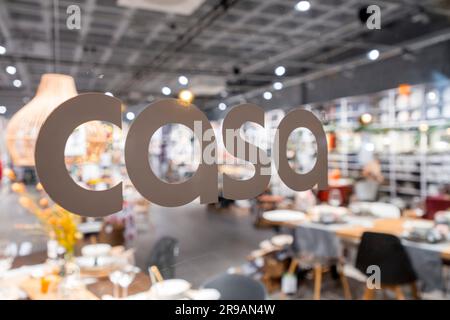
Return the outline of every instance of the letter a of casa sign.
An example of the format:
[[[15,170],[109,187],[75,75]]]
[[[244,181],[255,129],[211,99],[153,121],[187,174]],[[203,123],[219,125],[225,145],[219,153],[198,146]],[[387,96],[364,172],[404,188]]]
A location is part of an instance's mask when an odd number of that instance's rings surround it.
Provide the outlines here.
[[[79,95],[63,103],[50,114],[41,128],[37,140],[35,152],[35,160],[37,173],[42,185],[52,200],[67,210],[82,216],[97,217],[109,215],[122,210],[123,197],[122,192],[122,182],[105,191],[93,191],[80,187],[70,176],[66,168],[64,154],[66,142],[74,129],[84,123],[96,120],[109,122],[121,128],[121,100],[99,93],[88,93]],[[167,183],[159,179],[151,169],[148,158],[148,149],[151,137],[162,126],[172,123],[182,124],[194,131],[203,155],[210,149],[216,150],[216,142],[214,134],[199,136],[194,127],[200,125],[201,132],[212,132],[212,127],[204,113],[193,105],[186,106],[173,99],[166,99],[151,104],[139,114],[129,129],[125,145],[125,161],[128,174],[137,191],[148,200],[163,206],[174,207],[189,203],[199,196],[201,203],[214,203],[218,201],[218,161],[201,161],[194,175],[188,180],[181,183]],[[278,127],[272,149],[272,157],[280,177],[287,186],[296,191],[305,191],[317,185],[320,190],[327,189],[327,141],[321,122],[309,111],[302,109],[295,109],[287,114]],[[317,145],[316,163],[308,173],[302,174],[298,173],[291,168],[286,156],[287,140],[293,130],[300,127],[309,129],[315,137]],[[271,163],[270,159],[264,163],[258,160],[252,163],[256,173],[248,180],[236,180],[224,173],[222,196],[235,200],[252,198],[262,193],[269,183]],[[225,133],[227,129],[239,130],[245,122],[254,122],[264,127],[264,110],[254,104],[242,104],[230,110],[223,122],[222,134],[227,151],[249,163],[249,154],[245,152],[243,156],[235,153],[228,147],[229,137]],[[246,146],[258,149],[260,157],[269,159],[264,151],[245,141]],[[216,160],[217,152],[211,152],[212,158]]]

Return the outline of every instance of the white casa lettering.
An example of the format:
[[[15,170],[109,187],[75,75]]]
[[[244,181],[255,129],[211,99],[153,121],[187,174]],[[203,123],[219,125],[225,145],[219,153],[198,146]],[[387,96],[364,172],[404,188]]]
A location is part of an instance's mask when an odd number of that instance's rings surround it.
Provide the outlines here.
[[[201,315],[204,317],[206,317],[207,316],[209,311],[209,307],[205,307],[185,306],[183,303],[181,307],[176,307],[175,314],[180,315]]]

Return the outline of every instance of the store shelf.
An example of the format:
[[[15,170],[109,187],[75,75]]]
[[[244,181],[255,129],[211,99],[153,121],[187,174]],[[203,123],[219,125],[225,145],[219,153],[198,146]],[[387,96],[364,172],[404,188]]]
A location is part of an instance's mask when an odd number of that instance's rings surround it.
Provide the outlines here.
[[[436,104],[428,104],[426,94],[431,90],[438,90],[450,86],[450,82],[443,82],[439,85],[431,84],[412,86],[411,91],[420,99],[404,104],[404,99],[400,97],[397,88],[367,95],[343,98],[324,104],[328,106],[333,106],[332,110],[325,118],[329,120],[325,131],[332,132],[336,135],[336,149],[342,152],[332,151],[329,156],[330,168],[340,168],[343,175],[356,178],[360,176],[363,165],[360,161],[360,153],[364,151],[363,143],[371,143],[370,149],[374,151],[380,160],[383,174],[387,184],[382,186],[380,191],[394,196],[407,197],[416,196],[425,197],[428,192],[428,186],[432,184],[438,185],[450,184],[450,118],[445,116],[448,112],[449,102],[440,101]],[[364,127],[359,122],[360,115],[368,111],[373,117],[373,122]],[[427,119],[429,108],[438,108],[439,114]],[[448,136],[443,140],[436,139],[433,134],[440,131]],[[413,112],[420,117],[413,120],[407,118],[411,117]],[[409,112],[408,117],[402,119],[401,112]],[[439,145],[435,143],[441,141]]]

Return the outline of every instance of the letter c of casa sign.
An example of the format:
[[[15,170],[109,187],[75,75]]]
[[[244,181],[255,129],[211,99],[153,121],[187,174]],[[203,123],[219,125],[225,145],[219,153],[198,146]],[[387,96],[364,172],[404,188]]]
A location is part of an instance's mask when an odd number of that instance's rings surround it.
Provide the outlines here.
[[[64,151],[67,140],[74,130],[83,123],[96,120],[109,122],[121,128],[121,100],[99,93],[88,93],[79,95],[64,102],[49,115],[40,130],[35,148],[35,161],[37,174],[43,187],[53,201],[69,211],[87,217],[97,217],[109,215],[122,210],[123,197],[122,192],[122,182],[105,191],[93,191],[80,187],[70,176],[65,165]],[[174,99],[166,99],[151,104],[139,114],[129,129],[125,145],[125,162],[128,174],[137,191],[148,200],[157,204],[168,207],[182,206],[200,196],[201,203],[214,203],[218,201],[218,172],[217,161],[210,163],[201,162],[195,174],[188,180],[181,183],[167,183],[159,179],[151,169],[148,158],[148,148],[152,135],[162,126],[172,123],[182,124],[194,131],[194,122],[201,123],[202,133],[212,128],[205,114],[193,105],[187,106],[180,104]],[[302,109],[294,109],[279,124],[273,149],[280,153],[274,160],[280,176],[284,183],[293,190],[300,191],[308,190],[317,184],[320,191],[328,187],[327,172],[327,141],[321,122],[309,111]],[[286,156],[286,146],[288,137],[293,130],[300,127],[309,129],[315,137],[317,145],[317,157],[315,165],[308,173],[300,174],[291,169]],[[224,197],[236,200],[254,197],[262,193],[270,181],[270,175],[261,175],[256,169],[254,176],[247,180],[235,180],[224,173],[223,190]],[[254,104],[243,104],[230,109],[223,123],[223,134],[226,128],[240,128],[246,121],[254,122],[264,126],[264,110]],[[207,147],[202,137],[196,136],[200,142],[202,154]],[[208,142],[208,146],[216,146],[214,134]],[[248,155],[244,155],[243,160],[248,161]],[[261,165],[256,163],[255,168]]]

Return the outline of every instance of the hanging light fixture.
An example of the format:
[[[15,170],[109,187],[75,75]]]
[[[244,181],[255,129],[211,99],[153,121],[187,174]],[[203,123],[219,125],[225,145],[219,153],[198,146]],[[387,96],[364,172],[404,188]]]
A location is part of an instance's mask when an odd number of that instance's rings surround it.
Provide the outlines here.
[[[40,128],[47,117],[51,112],[63,102],[77,95],[74,79],[70,76],[59,74],[44,74],[41,78],[35,97],[31,100],[14,115],[9,122],[6,131],[6,137],[7,147],[14,165],[19,166],[34,166],[34,150],[37,137]]]
[[[12,161],[15,166],[34,166],[34,151],[37,137],[40,129],[43,123],[52,111],[65,101],[77,95],[77,92],[74,80],[71,76],[60,74],[44,74],[41,78],[35,97],[31,100],[14,115],[9,122],[6,131],[6,138],[7,148],[11,157]],[[103,151],[109,136],[105,125],[98,121],[92,121],[82,126],[85,132],[85,138],[86,146],[84,158],[89,161],[95,161],[99,158],[99,154]]]

